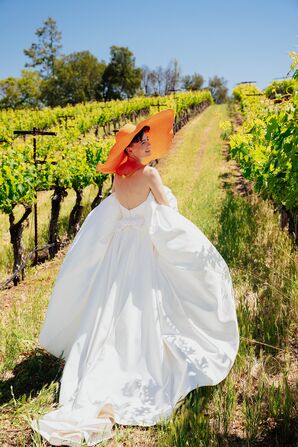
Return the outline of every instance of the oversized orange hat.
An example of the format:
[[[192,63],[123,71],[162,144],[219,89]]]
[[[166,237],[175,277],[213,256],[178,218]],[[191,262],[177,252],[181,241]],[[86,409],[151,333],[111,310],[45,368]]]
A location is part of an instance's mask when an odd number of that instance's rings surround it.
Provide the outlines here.
[[[120,128],[116,135],[116,142],[111,149],[108,157],[105,163],[96,164],[96,170],[105,173],[114,173],[121,163],[125,163],[128,158],[124,151],[136,134],[146,125],[150,126],[150,130],[147,133],[151,148],[151,153],[149,157],[144,158],[144,164],[149,163],[151,160],[160,158],[167,153],[172,142],[173,136],[174,110],[170,108],[161,111],[140,122],[136,125],[129,123]]]

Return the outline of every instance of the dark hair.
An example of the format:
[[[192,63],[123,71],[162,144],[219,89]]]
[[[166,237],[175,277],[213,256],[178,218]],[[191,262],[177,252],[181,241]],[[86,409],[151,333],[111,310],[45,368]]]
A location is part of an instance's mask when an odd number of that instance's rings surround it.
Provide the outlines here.
[[[143,137],[144,133],[150,130],[150,126],[146,125],[136,134],[128,145],[129,146],[131,146],[133,143],[141,141]],[[123,151],[127,154],[127,148]]]

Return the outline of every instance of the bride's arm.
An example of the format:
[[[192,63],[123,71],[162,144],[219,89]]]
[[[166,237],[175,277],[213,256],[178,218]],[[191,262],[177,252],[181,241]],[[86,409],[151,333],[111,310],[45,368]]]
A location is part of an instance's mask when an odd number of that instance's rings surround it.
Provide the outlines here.
[[[165,192],[162,180],[158,171],[155,167],[147,166],[145,175],[146,175],[148,180],[148,184],[154,196],[156,201],[160,204],[170,206],[170,205]]]

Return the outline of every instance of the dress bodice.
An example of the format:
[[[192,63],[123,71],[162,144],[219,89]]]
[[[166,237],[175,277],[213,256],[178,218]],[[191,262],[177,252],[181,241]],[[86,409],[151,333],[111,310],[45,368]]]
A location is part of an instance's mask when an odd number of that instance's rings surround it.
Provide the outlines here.
[[[146,207],[148,211],[148,205],[151,200],[156,200],[150,190],[146,199],[134,208],[129,209],[123,206],[119,201],[116,196],[115,192],[112,193],[120,209],[121,215],[118,225],[117,232],[127,227],[131,227],[143,229],[145,226],[145,224],[148,219],[146,219],[148,212],[146,212]]]
[[[150,196],[154,197],[151,191],[149,191],[149,192],[146,199],[138,205],[137,206],[130,209],[129,209],[122,205],[118,199],[117,198],[115,192],[112,193],[114,196],[120,207],[123,211],[123,215],[126,216],[131,216],[135,211],[139,211],[137,210],[142,207],[147,203]]]

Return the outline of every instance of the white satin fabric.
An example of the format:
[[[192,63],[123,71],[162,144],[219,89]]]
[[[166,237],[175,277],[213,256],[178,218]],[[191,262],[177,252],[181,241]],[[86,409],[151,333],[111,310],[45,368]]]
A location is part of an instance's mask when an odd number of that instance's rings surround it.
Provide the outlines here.
[[[227,376],[235,360],[239,345],[239,336],[232,282],[225,260],[198,227],[178,212],[176,199],[169,187],[164,187],[171,206],[159,205],[151,192],[143,203],[130,210],[122,206],[113,192],[89,213],[67,252],[55,283],[39,339],[40,345],[55,356],[64,358],[66,362],[62,374],[58,408],[31,422],[31,426],[53,445],[79,446],[84,439],[89,447],[114,436],[113,424],[150,426],[170,417],[178,402],[197,386],[217,385]]]

